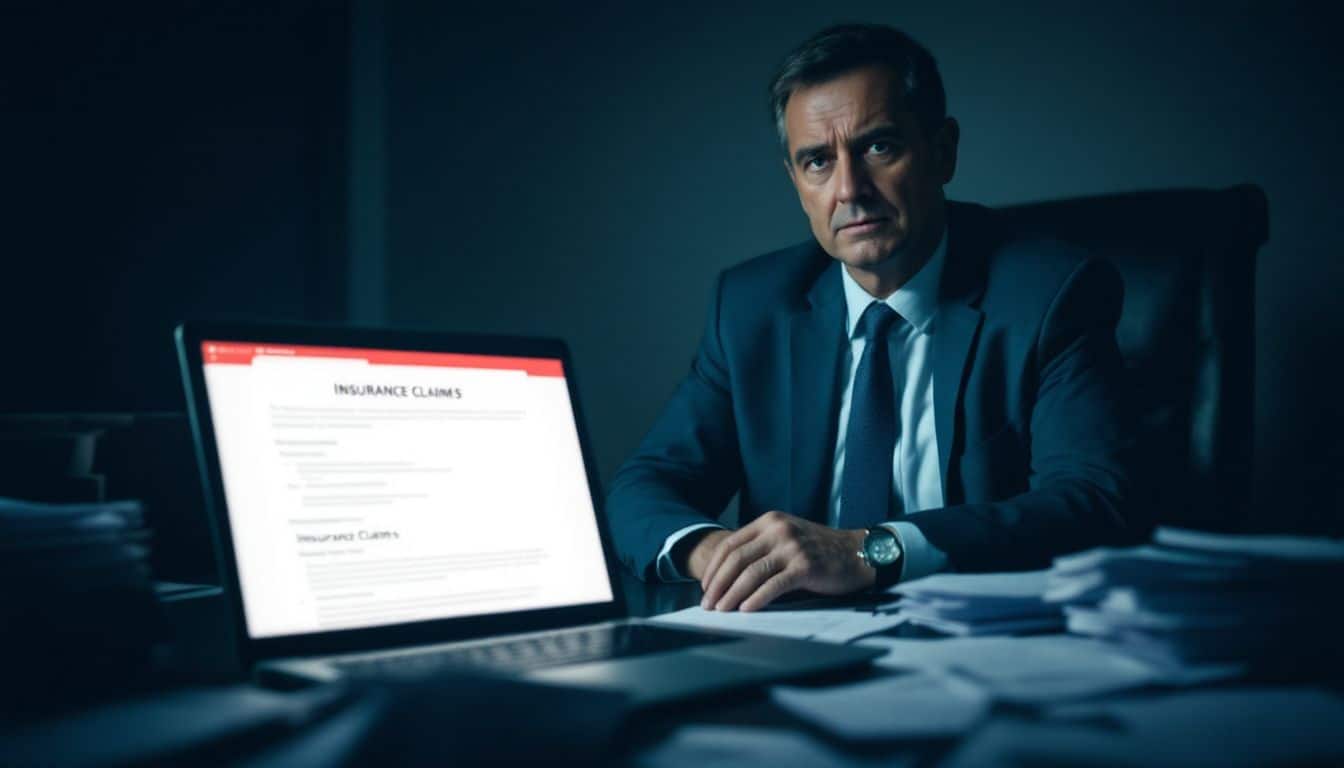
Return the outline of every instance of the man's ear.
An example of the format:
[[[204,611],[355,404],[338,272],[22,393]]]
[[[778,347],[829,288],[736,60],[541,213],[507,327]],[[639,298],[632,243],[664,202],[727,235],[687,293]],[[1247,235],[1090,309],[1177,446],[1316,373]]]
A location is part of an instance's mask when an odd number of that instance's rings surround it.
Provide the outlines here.
[[[940,183],[944,185],[948,184],[954,177],[957,163],[959,140],[959,125],[955,118],[946,117],[941,125],[934,138],[934,152]]]

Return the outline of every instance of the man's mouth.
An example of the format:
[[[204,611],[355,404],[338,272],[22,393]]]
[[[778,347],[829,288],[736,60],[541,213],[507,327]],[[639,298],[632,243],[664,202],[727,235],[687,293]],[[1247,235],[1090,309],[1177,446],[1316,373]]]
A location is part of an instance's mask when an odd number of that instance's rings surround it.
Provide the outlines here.
[[[850,222],[842,226],[836,231],[861,232],[868,231],[876,229],[889,220],[888,217],[869,217]]]

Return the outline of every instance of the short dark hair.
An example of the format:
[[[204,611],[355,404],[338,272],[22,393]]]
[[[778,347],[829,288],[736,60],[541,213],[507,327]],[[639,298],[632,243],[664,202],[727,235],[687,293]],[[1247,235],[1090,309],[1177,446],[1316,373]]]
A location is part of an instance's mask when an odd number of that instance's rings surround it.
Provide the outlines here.
[[[945,93],[935,59],[927,49],[900,30],[886,25],[848,24],[830,27],[815,34],[786,56],[770,86],[771,110],[781,144],[787,154],[788,141],[784,114],[789,99],[796,88],[822,83],[853,70],[869,66],[880,66],[890,70],[903,87],[903,98],[927,136],[933,136],[946,117]]]

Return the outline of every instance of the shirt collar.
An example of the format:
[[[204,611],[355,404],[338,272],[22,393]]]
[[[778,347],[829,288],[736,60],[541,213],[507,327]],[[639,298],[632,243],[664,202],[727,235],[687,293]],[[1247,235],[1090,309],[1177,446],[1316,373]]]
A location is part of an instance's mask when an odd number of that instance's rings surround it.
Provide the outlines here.
[[[883,301],[894,310],[918,332],[927,334],[932,330],[931,326],[936,312],[939,285],[945,257],[947,237],[945,230],[928,262],[910,279]],[[840,270],[847,308],[846,334],[851,338],[860,318],[869,305],[878,300],[862,288],[842,265]]]

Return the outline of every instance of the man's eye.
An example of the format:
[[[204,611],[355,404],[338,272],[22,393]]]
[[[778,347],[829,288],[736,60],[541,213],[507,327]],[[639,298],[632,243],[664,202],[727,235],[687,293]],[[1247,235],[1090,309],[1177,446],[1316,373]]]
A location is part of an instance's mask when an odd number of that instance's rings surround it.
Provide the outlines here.
[[[824,170],[828,164],[827,158],[817,156],[819,157],[812,157],[804,161],[805,170],[812,171],[817,171]]]
[[[882,156],[887,155],[894,154],[895,148],[892,143],[885,141],[876,141],[869,144],[869,154]]]

